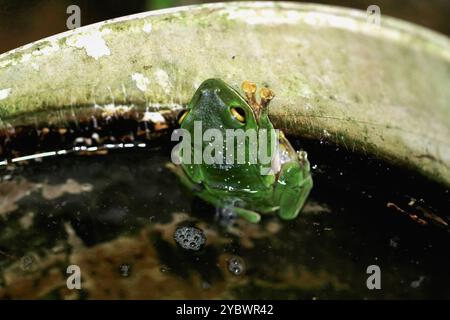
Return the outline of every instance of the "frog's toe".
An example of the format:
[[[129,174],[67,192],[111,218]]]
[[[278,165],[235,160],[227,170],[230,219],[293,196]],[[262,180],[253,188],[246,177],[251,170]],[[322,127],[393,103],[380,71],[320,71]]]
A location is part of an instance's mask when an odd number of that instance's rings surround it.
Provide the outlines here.
[[[250,222],[255,223],[259,223],[261,219],[261,217],[259,213],[249,210],[241,208],[235,208],[235,212],[239,215],[238,216],[243,218]]]
[[[301,151],[297,151],[297,156],[299,160],[302,165],[306,170],[307,171],[309,171],[309,166],[308,155],[306,151],[300,150]]]
[[[297,150],[297,155],[299,160],[302,161],[306,161],[307,159],[307,152],[302,150],[298,151]]]

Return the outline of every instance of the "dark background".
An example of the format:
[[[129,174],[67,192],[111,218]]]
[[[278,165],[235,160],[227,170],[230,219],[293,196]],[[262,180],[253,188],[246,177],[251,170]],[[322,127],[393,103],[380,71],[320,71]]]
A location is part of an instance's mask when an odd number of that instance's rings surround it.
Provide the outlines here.
[[[81,25],[86,25],[108,19],[155,9],[206,2],[214,2],[214,0],[205,1],[189,0],[95,0],[0,0],[0,53],[4,52],[51,35],[66,31],[67,7],[72,4],[78,5],[81,9]],[[320,0],[315,2],[355,8],[365,11],[370,4],[377,4],[381,9],[381,13],[417,23],[445,34],[450,35],[450,0],[409,0],[405,1],[395,0]]]

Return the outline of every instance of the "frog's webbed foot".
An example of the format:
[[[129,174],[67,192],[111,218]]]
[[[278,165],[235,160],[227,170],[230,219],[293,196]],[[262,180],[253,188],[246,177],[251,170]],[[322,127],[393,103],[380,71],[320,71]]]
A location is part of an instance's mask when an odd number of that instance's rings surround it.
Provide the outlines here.
[[[284,219],[294,219],[298,214],[304,205],[312,188],[313,183],[310,171],[310,167],[306,152],[302,151],[297,153],[300,161],[294,161],[284,164],[282,168],[278,179],[278,183],[275,189],[275,197],[278,201],[280,206],[279,212],[279,216]]]

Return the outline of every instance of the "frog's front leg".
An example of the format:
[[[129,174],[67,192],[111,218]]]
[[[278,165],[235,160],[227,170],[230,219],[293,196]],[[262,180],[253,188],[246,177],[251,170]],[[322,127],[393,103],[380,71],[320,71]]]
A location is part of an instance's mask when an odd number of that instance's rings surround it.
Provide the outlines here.
[[[275,189],[275,200],[279,205],[279,216],[284,219],[294,219],[298,214],[302,208],[312,188],[313,183],[310,171],[310,166],[306,152],[302,151],[297,153],[300,161],[291,161],[284,164],[283,165],[280,172]]]
[[[261,219],[261,218],[260,214],[254,211],[246,209],[236,206],[232,206],[231,209],[237,216],[242,218],[250,222],[254,223],[258,223]],[[226,208],[231,208],[227,205],[224,205],[224,204],[220,199],[215,196],[204,190],[205,191],[198,192],[197,195],[202,199],[207,202],[212,204],[213,205],[217,208],[225,209]]]

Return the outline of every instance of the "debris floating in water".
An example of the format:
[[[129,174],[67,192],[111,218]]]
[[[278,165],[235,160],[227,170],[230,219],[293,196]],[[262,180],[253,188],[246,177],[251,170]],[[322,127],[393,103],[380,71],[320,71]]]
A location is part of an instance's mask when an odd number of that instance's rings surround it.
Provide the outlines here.
[[[202,230],[194,227],[181,227],[176,230],[174,236],[175,241],[184,249],[189,250],[198,251],[203,247],[206,242],[206,238]]]
[[[421,284],[425,278],[424,276],[420,276],[418,280],[412,281],[410,285],[413,288],[419,288]]]
[[[238,257],[232,257],[228,262],[228,269],[232,274],[237,276],[242,274],[245,270],[245,265],[243,259],[242,259]]]

